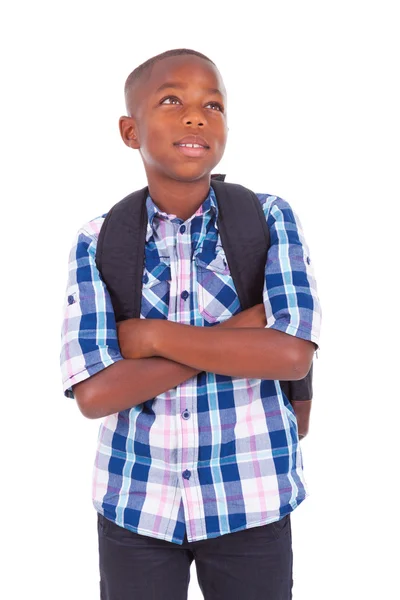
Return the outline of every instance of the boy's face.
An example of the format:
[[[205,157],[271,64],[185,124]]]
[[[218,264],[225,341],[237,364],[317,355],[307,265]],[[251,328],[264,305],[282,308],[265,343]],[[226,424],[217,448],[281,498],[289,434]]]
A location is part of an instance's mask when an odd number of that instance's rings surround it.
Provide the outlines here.
[[[176,181],[195,181],[209,175],[221,159],[225,148],[227,136],[226,105],[226,92],[219,72],[211,63],[199,57],[187,55],[165,58],[154,65],[149,76],[145,75],[132,91],[128,101],[128,105],[131,117],[121,117],[120,122],[121,137],[128,146],[139,149],[144,163],[149,183],[152,178],[172,179]]]

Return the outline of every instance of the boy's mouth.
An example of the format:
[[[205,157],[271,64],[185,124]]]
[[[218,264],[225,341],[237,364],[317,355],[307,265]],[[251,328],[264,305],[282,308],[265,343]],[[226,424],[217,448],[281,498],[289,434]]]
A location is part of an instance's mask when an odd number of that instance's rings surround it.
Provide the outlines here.
[[[192,136],[187,136],[178,141],[173,144],[180,152],[187,156],[194,157],[203,157],[210,148],[210,147],[205,139],[199,136]]]

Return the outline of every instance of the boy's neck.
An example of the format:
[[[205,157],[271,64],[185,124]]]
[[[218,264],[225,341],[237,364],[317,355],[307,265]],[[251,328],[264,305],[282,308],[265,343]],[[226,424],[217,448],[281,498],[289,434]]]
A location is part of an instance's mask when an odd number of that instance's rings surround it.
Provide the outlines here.
[[[155,180],[149,181],[148,185],[151,198],[160,210],[169,214],[173,214],[185,221],[195,213],[207,197],[209,193],[210,183],[210,177],[208,176],[202,179],[192,182],[186,182],[170,180],[163,180],[165,181]]]

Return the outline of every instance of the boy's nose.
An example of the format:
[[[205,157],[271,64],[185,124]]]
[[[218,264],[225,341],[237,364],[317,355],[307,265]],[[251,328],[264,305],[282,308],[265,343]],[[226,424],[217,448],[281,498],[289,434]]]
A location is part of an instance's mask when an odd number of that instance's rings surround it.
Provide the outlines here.
[[[187,126],[200,127],[204,126],[206,121],[203,112],[196,106],[187,106],[187,110],[185,112],[182,116],[184,124]]]
[[[190,126],[194,125],[195,126],[204,126],[204,123],[202,121],[194,120],[186,120],[186,125]]]

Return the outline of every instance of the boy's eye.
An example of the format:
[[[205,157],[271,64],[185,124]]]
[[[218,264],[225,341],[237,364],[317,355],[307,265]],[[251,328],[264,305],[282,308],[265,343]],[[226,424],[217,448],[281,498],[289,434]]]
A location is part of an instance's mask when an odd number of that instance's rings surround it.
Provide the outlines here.
[[[160,104],[165,105],[173,105],[180,104],[181,102],[177,97],[173,96],[167,96],[160,101]],[[223,106],[220,103],[216,102],[210,102],[206,104],[206,107],[210,107],[213,111],[214,110],[221,112],[224,112]]]
[[[161,100],[160,104],[176,104],[180,102],[178,98],[173,96],[169,96]]]
[[[212,106],[210,107],[214,110],[217,110],[221,112],[223,112],[223,108],[221,104],[217,102],[211,102],[206,105],[207,106]]]

